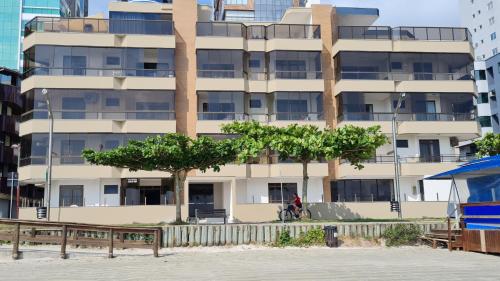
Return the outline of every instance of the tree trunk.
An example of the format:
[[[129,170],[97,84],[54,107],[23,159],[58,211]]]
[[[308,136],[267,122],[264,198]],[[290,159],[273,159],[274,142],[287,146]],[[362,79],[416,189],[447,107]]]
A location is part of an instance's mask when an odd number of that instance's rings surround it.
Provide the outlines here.
[[[175,193],[176,213],[176,223],[182,223],[181,204],[181,197],[180,199],[181,194],[180,194],[185,182],[186,177],[183,172],[175,172],[174,175]]]
[[[307,214],[307,197],[308,181],[309,177],[308,176],[308,165],[307,161],[302,163],[303,167],[303,179],[302,198],[303,210],[304,214]]]

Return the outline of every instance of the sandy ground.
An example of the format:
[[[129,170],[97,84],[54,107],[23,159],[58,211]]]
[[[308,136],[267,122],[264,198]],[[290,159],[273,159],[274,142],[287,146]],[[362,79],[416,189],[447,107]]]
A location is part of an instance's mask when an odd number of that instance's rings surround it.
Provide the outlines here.
[[[107,249],[68,249],[69,259],[65,260],[59,259],[58,246],[22,246],[23,259],[14,261],[10,258],[11,248],[6,245],[0,247],[0,280],[161,280],[319,280],[496,280],[500,280],[500,257],[496,256],[443,250],[435,250],[425,247],[409,247],[392,249],[379,247],[361,248],[310,248],[304,249],[290,248],[282,249],[250,246],[228,247],[162,249],[159,258],[152,257],[152,250],[115,250],[115,258],[107,259]]]

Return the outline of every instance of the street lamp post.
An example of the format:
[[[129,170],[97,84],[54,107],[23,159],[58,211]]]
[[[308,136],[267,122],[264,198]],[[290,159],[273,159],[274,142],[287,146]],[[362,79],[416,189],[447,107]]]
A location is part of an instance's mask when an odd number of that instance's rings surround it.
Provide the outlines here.
[[[51,106],[50,97],[47,89],[42,89],[42,95],[45,97],[48,111],[49,123],[49,138],[48,157],[48,161],[47,178],[46,182],[47,192],[47,198],[46,202],[47,208],[47,221],[50,221],[51,196],[52,176],[52,161],[53,139],[53,130],[54,120]]]
[[[15,175],[17,175],[16,194],[16,212],[17,218],[19,215],[19,193],[20,188],[19,177],[20,157],[20,144],[15,144],[11,146],[12,149],[17,150],[17,156],[18,154],[17,161],[17,172],[15,172],[11,173],[11,182],[10,203],[10,207],[9,218],[12,219],[12,209],[14,204],[13,203],[13,196],[14,198],[13,192],[15,179]]]
[[[397,120],[399,112],[403,102],[406,97],[406,93],[401,93],[398,100],[392,119],[392,141],[394,153],[394,159],[395,181],[395,200],[398,204],[398,218],[402,220],[401,202],[400,179],[400,170],[399,157],[397,149]]]

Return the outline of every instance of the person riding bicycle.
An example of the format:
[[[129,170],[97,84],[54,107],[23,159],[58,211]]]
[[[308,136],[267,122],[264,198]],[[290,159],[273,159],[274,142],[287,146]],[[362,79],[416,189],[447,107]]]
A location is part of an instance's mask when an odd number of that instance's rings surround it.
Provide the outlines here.
[[[297,219],[299,217],[301,209],[302,209],[302,205],[301,198],[297,195],[299,194],[295,193],[293,194],[294,198],[293,205],[294,209],[294,213]]]

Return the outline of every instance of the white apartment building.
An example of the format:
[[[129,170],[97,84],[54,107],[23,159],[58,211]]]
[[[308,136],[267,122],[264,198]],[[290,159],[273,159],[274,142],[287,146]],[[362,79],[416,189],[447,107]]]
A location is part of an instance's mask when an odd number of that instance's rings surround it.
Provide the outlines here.
[[[500,0],[460,0],[460,5],[461,21],[463,26],[468,28],[472,35],[472,43],[474,48],[475,58],[475,77],[477,89],[477,96],[478,120],[481,126],[481,130],[483,135],[488,132],[500,133],[500,126],[498,122],[498,118],[499,108],[494,100],[495,98],[492,92],[488,91],[488,85],[486,71],[486,60],[500,52],[500,39],[496,38],[500,35]]]

